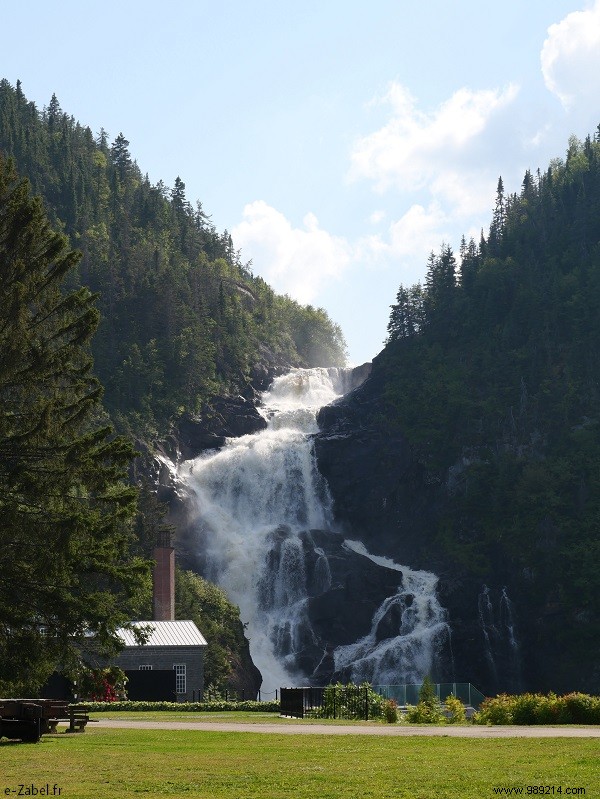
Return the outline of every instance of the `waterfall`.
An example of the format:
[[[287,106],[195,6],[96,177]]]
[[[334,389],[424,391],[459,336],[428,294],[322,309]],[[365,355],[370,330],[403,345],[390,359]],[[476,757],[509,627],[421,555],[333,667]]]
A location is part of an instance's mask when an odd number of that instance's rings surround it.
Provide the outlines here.
[[[299,535],[302,530],[330,528],[332,523],[332,504],[326,484],[317,469],[311,435],[318,431],[317,411],[342,393],[338,390],[340,370],[316,369],[297,369],[274,380],[269,390],[263,393],[261,411],[268,423],[267,429],[256,434],[228,440],[225,448],[181,464],[180,475],[192,491],[197,517],[198,544],[207,563],[207,577],[221,586],[232,601],[240,606],[242,619],[247,626],[253,660],[261,671],[265,685],[279,687],[302,678],[286,662],[293,653],[299,630],[306,627],[306,577]],[[275,563],[274,539],[286,538]],[[328,569],[321,564],[322,579]]]
[[[379,685],[389,685],[401,683],[419,683],[425,675],[430,673],[439,649],[449,634],[446,611],[440,605],[436,594],[437,576],[427,571],[415,571],[397,564],[392,559],[370,555],[361,542],[346,541],[345,545],[354,551],[387,568],[396,570],[400,573],[397,593],[385,600],[374,615],[370,632],[367,636],[353,644],[336,648],[334,655],[336,670],[346,672],[354,683],[368,682]],[[394,632],[380,639],[379,628],[386,619]]]
[[[494,690],[509,690],[520,691],[522,686],[520,647],[517,635],[513,604],[508,595],[507,588],[492,591],[487,585],[483,585],[478,601],[479,620],[483,636],[484,652],[489,671],[492,686]]]
[[[220,585],[240,608],[242,621],[246,624],[252,657],[269,691],[284,685],[305,683],[309,674],[299,666],[300,652],[311,646],[321,652],[329,647],[313,631],[308,613],[310,596],[325,596],[332,587],[332,571],[323,547],[317,545],[310,531],[333,531],[332,499],[317,466],[311,437],[318,432],[317,411],[337,398],[348,388],[347,369],[297,369],[274,380],[269,390],[263,393],[260,411],[267,422],[267,428],[258,433],[228,440],[222,450],[209,452],[179,466],[179,478],[185,482],[192,501],[198,549],[206,565],[205,576]],[[447,628],[444,612],[436,600],[436,576],[393,564],[398,573],[398,592],[385,601],[373,619],[371,633],[354,644],[332,648],[336,668],[347,671],[351,668],[353,678],[384,682],[418,681],[430,671],[438,638]],[[345,548],[388,568],[393,561],[369,555],[361,544],[346,541]],[[384,640],[382,620],[393,629]]]
[[[480,623],[483,635],[484,651],[485,658],[489,668],[494,685],[498,684],[498,672],[494,655],[494,645],[499,636],[499,633],[495,623],[494,610],[490,595],[489,587],[484,584],[478,598],[478,610]]]
[[[516,623],[512,601],[509,599],[506,587],[503,587],[500,602],[500,609],[501,623],[505,629],[508,645],[508,658],[510,673],[511,673],[515,690],[520,692],[522,688],[521,658],[520,647],[516,631]]]

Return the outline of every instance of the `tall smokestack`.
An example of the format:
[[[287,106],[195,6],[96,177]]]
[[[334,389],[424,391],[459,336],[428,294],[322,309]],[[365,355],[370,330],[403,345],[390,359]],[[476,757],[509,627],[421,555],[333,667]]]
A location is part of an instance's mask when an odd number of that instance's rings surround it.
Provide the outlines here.
[[[153,571],[153,621],[167,621],[174,620],[175,612],[175,599],[174,595],[175,579],[175,553],[171,543],[170,532],[160,533],[159,541],[153,552],[155,564]]]

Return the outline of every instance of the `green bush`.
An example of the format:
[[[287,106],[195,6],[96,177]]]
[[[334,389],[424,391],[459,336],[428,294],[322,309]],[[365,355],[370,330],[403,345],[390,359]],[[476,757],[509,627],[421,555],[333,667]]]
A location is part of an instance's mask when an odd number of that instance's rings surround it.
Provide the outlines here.
[[[433,724],[444,724],[446,720],[439,702],[436,704],[421,701],[415,706],[409,706],[407,712],[407,719],[410,723]]]
[[[564,697],[558,697],[555,693],[551,693],[547,696],[539,695],[540,700],[537,705],[535,715],[537,724],[564,724],[571,723],[571,717],[568,711]]]
[[[382,712],[384,720],[388,723],[397,723],[398,719],[398,710],[396,701],[392,699],[387,699],[389,700],[384,700],[382,707]]]
[[[444,700],[445,710],[445,716],[448,723],[455,724],[465,723],[466,717],[466,709],[462,701],[452,694],[451,694]]]
[[[572,723],[581,724],[600,724],[600,697],[574,692],[563,697],[564,704]]]
[[[268,712],[279,713],[280,705],[278,701],[263,702],[251,701],[238,701],[184,702],[180,703],[172,702],[126,701],[116,701],[114,702],[86,702],[85,706],[90,708],[90,712],[98,712],[107,710],[114,711],[144,712],[155,711],[204,712],[242,711],[249,712]]]
[[[571,724],[600,724],[600,697],[575,692],[561,697],[553,693],[547,695],[527,693],[514,696],[503,694],[485,700],[474,717],[474,723],[498,725]]]
[[[441,724],[445,723],[446,719],[443,713],[441,705],[436,693],[434,684],[431,680],[429,676],[426,676],[419,691],[419,703],[415,706],[409,706],[407,713],[407,720],[412,723],[420,723]]]
[[[419,692],[419,704],[423,703],[433,707],[440,702],[439,701],[436,692],[435,685],[429,676],[425,676]]]
[[[540,722],[538,720],[545,697],[538,694],[526,693],[512,697],[512,723],[516,725],[532,725]]]
[[[486,698],[473,718],[474,723],[484,725],[509,725],[513,723],[513,697],[506,694],[501,694],[493,698]]]

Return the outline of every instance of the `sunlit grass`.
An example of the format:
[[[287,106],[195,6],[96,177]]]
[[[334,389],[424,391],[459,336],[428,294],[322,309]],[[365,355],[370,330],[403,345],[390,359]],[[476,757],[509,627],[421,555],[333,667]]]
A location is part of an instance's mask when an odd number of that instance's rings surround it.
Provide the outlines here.
[[[465,797],[476,799],[494,796],[493,787],[543,785],[567,788],[586,788],[586,797],[600,795],[598,740],[588,739],[503,739],[499,740],[409,737],[293,735],[156,730],[112,730],[95,728],[84,734],[44,736],[38,745],[0,743],[0,796],[5,788],[15,789],[22,784],[40,787],[56,784],[67,799],[126,797],[137,795],[199,797],[207,799],[279,799],[293,796],[299,799],[366,799]]]

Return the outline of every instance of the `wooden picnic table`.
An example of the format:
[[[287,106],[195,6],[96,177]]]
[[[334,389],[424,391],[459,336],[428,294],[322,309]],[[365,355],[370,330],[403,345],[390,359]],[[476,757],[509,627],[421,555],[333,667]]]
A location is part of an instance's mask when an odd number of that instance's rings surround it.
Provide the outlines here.
[[[30,742],[38,742],[42,734],[55,732],[59,722],[64,721],[69,723],[68,732],[84,732],[89,719],[89,707],[82,706],[71,707],[66,700],[40,699],[14,699],[0,699],[0,736]]]

